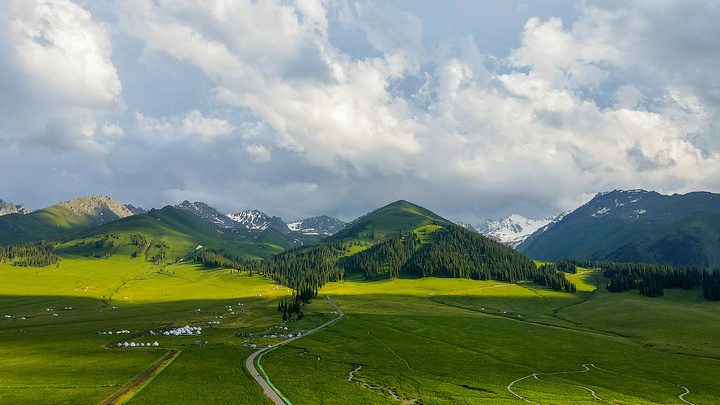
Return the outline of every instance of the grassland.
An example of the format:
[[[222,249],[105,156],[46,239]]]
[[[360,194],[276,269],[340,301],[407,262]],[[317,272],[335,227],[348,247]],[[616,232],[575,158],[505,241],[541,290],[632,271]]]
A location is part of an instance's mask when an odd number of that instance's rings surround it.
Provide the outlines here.
[[[607,400],[623,404],[682,404],[678,396],[684,392],[676,383],[688,387],[691,392],[685,398],[695,404],[718,404],[720,385],[712,375],[720,365],[717,352],[709,350],[719,342],[717,317],[720,313],[716,302],[688,312],[687,307],[697,305],[693,292],[677,292],[678,298],[665,300],[627,294],[619,297],[600,290],[593,292],[598,276],[590,271],[573,277],[581,292],[575,295],[563,294],[529,285],[450,279],[403,279],[380,282],[349,281],[329,284],[321,292],[331,295],[347,316],[328,330],[282,347],[265,356],[264,365],[274,382],[293,403],[399,403],[387,393],[392,390],[399,398],[424,404],[524,404],[506,389],[510,382],[533,373],[583,370],[582,364],[591,363],[611,372],[598,371],[542,376],[546,380],[590,387]],[[544,404],[582,404],[599,403],[582,389],[530,379],[514,384],[514,390],[532,401]],[[661,329],[674,322],[708,331],[698,336],[673,327],[666,331],[673,347],[659,346],[648,331]],[[655,309],[648,318],[640,311],[616,312],[629,304],[613,307],[613,299],[639,304],[650,301]],[[615,319],[626,318],[623,337],[613,330]],[[704,357],[693,354],[703,343],[707,349]],[[595,307],[596,299],[602,310],[586,312],[582,306]],[[362,365],[352,381],[348,381],[349,373]],[[369,389],[357,382],[384,389]]]
[[[141,260],[117,254],[107,259],[62,257],[59,265],[39,269],[0,265],[0,274],[3,280],[0,292],[0,403],[98,403],[116,391],[172,348],[181,348],[200,339],[203,344],[185,352],[166,371],[171,375],[196,362],[185,359],[206,358],[204,366],[198,363],[190,367],[199,370],[213,368],[221,375],[219,358],[223,358],[230,364],[237,357],[236,370],[242,368],[242,362],[249,352],[235,335],[239,333],[260,333],[279,324],[281,319],[276,310],[277,302],[292,295],[288,290],[258,276],[250,277],[221,269],[207,269],[194,264],[178,264],[162,268]],[[148,331],[186,324],[203,327],[202,336],[147,336]],[[142,343],[159,342],[159,347],[129,349],[105,348],[115,343],[124,341]],[[325,316],[321,314],[309,314],[301,327],[321,321]],[[96,332],[130,330],[129,334],[100,335]],[[162,373],[151,385],[162,387]],[[244,383],[250,392],[252,383],[248,380]],[[206,322],[221,322],[210,327]],[[201,402],[204,394],[195,395]],[[217,351],[228,350],[224,355]]]
[[[679,383],[691,390],[685,399],[697,405],[719,403],[720,384],[713,375],[720,365],[720,305],[702,300],[698,292],[668,290],[663,298],[647,298],[636,293],[608,294],[598,273],[584,269],[571,277],[579,289],[574,296],[526,283],[513,284],[445,278],[401,279],[368,282],[355,278],[325,285],[320,297],[304,308],[305,319],[288,323],[288,332],[311,329],[333,318],[333,308],[322,296],[331,295],[347,316],[330,327],[272,351],[263,357],[263,366],[276,386],[295,404],[400,403],[390,395],[420,404],[522,404],[506,388],[513,381],[533,373],[583,370],[582,365],[592,363],[604,370],[541,376],[544,382],[529,378],[512,385],[516,393],[541,404],[598,404],[585,390],[552,382],[590,387],[607,400],[622,404],[681,404]],[[268,345],[279,340],[261,337],[279,326],[278,301],[291,296],[288,289],[260,277],[186,263],[156,265],[142,258],[130,258],[130,247],[119,242],[105,258],[98,258],[100,251],[88,255],[82,240],[59,246],[60,264],[39,269],[0,265],[0,403],[99,403],[173,348],[187,349],[130,400],[129,404],[182,403],[269,403],[242,365],[252,350],[242,344]],[[149,330],[188,325],[204,327],[201,337],[144,336]],[[113,343],[158,341],[158,348],[105,349]],[[197,242],[168,234],[162,237],[180,253]],[[131,330],[129,335],[97,335],[99,331]],[[235,335],[254,333],[250,341]],[[206,322],[221,322],[210,328]]]

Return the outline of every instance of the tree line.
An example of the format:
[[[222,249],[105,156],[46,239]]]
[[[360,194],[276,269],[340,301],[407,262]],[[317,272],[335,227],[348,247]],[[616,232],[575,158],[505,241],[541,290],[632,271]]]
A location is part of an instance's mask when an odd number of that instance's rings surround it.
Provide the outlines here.
[[[193,258],[194,262],[200,263],[208,267],[219,267],[241,271],[245,269],[245,265],[238,260],[233,258],[232,256],[222,250],[211,249],[207,249],[194,253]]]
[[[16,266],[29,267],[43,267],[58,263],[58,258],[53,251],[58,242],[45,240],[45,241],[36,242],[0,247],[0,263],[10,262]]]
[[[484,280],[492,279],[510,282],[526,280],[561,291],[575,292],[577,287],[565,277],[565,272],[571,273],[575,272],[575,266],[567,261],[557,265],[553,264],[537,267],[532,260],[514,250],[483,236],[456,226],[447,226],[436,231],[434,241],[423,246],[419,237],[415,232],[407,232],[388,239],[348,258],[342,265],[347,273],[360,273],[367,279],[398,277],[402,273],[422,277],[440,274],[451,277]]]
[[[424,277],[438,273],[457,278],[466,278],[478,280],[488,280],[492,279],[514,283],[523,280],[531,280],[535,283],[553,288],[557,290],[575,291],[575,285],[566,279],[565,273],[558,272],[557,266],[544,266],[538,267],[531,259],[515,250],[484,236],[453,225],[436,231],[434,242],[418,251],[403,267],[408,274]]]
[[[664,289],[671,288],[681,288],[690,290],[702,284],[704,297],[709,300],[720,300],[720,271],[702,271],[693,267],[677,267],[669,265],[664,265],[641,263],[623,263],[588,261],[575,260],[574,263],[582,267],[599,268],[603,271],[603,275],[611,280],[605,286],[611,292],[619,292],[631,290],[637,290],[642,294],[652,297],[664,296]]]

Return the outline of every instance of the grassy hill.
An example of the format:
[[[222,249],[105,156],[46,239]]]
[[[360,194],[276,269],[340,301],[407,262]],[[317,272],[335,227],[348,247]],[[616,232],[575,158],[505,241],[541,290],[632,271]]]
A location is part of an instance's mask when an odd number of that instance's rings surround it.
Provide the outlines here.
[[[407,231],[412,231],[423,226],[432,225],[447,225],[451,222],[424,208],[403,200],[400,200],[372,212],[348,224],[346,228],[325,240],[329,242],[345,240],[356,240],[373,242],[383,240],[390,236]]]
[[[66,238],[80,231],[121,218],[133,215],[130,211],[121,204],[107,197],[100,197],[92,196],[71,201],[63,202],[47,208],[35,211],[25,215],[15,214],[0,216],[0,245],[10,245],[46,239],[59,239]]]
[[[237,260],[255,260],[269,257],[285,250],[288,246],[284,238],[277,237],[273,231],[244,235],[227,235],[219,234],[207,226],[196,215],[168,206],[150,212],[121,219],[78,233],[74,239],[57,247],[55,251],[64,256],[82,256],[105,257],[115,254],[139,257],[155,262],[162,256],[161,262],[166,264],[186,258],[198,249],[213,249],[229,255]]]
[[[552,227],[537,236],[532,236],[516,248],[521,252],[537,260],[558,260],[564,258],[605,261],[658,263],[679,266],[720,267],[720,195],[702,192],[668,196],[642,190],[616,191],[599,194],[589,202],[566,216]]]

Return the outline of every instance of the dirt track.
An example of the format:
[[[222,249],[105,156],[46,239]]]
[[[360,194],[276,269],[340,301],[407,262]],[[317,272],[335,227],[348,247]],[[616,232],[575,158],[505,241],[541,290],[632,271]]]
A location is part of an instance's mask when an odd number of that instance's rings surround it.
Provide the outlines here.
[[[119,404],[116,401],[133,388],[143,385],[153,376],[155,371],[162,365],[174,359],[180,352],[175,349],[171,349],[170,352],[154,363],[135,378],[111,396],[99,404],[102,405]]]

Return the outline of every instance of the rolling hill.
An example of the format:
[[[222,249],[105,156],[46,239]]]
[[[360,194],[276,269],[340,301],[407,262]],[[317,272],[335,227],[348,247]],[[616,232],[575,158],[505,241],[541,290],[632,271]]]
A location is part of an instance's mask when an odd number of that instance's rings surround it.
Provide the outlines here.
[[[589,202],[567,215],[553,226],[529,238],[516,248],[521,252],[537,260],[558,260],[564,258],[624,262],[643,262],[683,266],[720,267],[720,195],[707,192],[695,192],[682,195],[676,194],[669,196],[650,191],[640,190],[621,191],[616,190],[598,194]]]
[[[16,244],[46,239],[57,239],[69,237],[77,232],[122,218],[134,215],[127,207],[105,196],[90,196],[74,200],[63,202],[50,207],[32,212],[25,215],[17,213],[0,216],[0,245]]]
[[[219,233],[208,225],[196,215],[171,206],[167,206],[161,209],[154,209],[145,214],[140,214],[128,217],[77,233],[74,239],[58,247],[58,251],[67,254],[105,256],[109,254],[126,254],[130,255],[142,253],[146,259],[159,258],[162,251],[163,262],[168,263],[185,258],[194,251],[212,249],[239,261],[266,258],[292,247],[282,235],[272,230],[241,235],[234,233],[229,235]],[[97,242],[111,240],[111,244],[107,246]],[[88,246],[97,246],[94,250]]]

